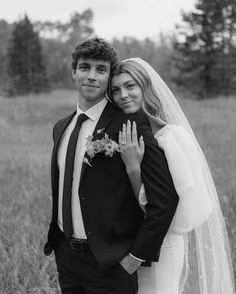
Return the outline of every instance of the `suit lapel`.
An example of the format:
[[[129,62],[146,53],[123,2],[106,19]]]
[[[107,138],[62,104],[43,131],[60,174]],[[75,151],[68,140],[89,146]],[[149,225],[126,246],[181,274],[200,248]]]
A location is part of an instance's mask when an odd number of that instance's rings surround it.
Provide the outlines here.
[[[99,130],[103,129],[105,131],[106,128],[112,119],[116,110],[115,106],[109,102],[108,102],[102,113],[98,122],[93,132],[93,139],[94,141],[101,138],[101,133],[98,133],[98,129]],[[88,165],[84,162],[83,161],[80,180],[81,180],[83,176]],[[86,158],[86,153],[85,156]]]
[[[69,124],[74,116],[76,112],[74,112],[62,121],[61,120],[60,124],[55,131],[54,145],[52,153],[51,166],[51,173],[52,183],[52,187],[57,187],[58,185],[58,177],[57,158],[57,153],[60,141],[64,132],[66,128]]]

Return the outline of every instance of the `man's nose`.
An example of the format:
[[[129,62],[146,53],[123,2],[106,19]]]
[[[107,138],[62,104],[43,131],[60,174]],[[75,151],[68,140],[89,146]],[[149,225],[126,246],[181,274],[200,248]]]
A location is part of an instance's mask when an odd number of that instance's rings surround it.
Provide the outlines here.
[[[95,69],[91,68],[91,70],[89,72],[88,76],[88,80],[93,81],[97,80],[96,79],[96,74]]]

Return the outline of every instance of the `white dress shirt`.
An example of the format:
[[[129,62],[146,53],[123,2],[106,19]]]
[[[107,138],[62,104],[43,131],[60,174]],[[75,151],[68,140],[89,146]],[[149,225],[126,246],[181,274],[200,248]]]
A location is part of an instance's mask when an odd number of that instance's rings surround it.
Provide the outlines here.
[[[75,126],[78,117],[81,113],[85,113],[89,118],[83,123],[79,133],[75,155],[73,176],[72,187],[72,219],[74,234],[73,232],[73,237],[82,239],[86,239],[86,235],[84,227],[80,204],[79,195],[79,188],[80,178],[84,155],[86,150],[85,144],[86,142],[86,138],[92,134],[99,119],[107,103],[107,99],[105,97],[104,99],[91,108],[84,112],[79,108],[79,104],[77,104],[77,111],[71,122],[66,129],[63,135],[58,149],[57,160],[59,171],[59,190],[58,213],[58,225],[63,232],[62,209],[63,188],[64,178],[65,164],[67,148],[70,136]]]

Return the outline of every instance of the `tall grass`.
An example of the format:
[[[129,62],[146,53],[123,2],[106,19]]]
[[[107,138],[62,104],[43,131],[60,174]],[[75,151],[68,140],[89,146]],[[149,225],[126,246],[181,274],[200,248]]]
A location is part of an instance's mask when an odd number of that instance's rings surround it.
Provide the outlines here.
[[[44,95],[21,97],[12,99],[0,97],[0,229],[0,294],[15,294],[60,293],[57,281],[57,274],[53,256],[46,257],[42,254],[51,213],[50,168],[50,155],[52,147],[51,133],[53,124],[60,118],[70,113],[76,102],[76,93],[71,91],[56,91],[50,94]],[[235,125],[236,101],[235,97],[226,99],[222,98],[204,101],[182,100],[181,103],[205,152],[213,173],[227,225],[235,264],[236,260],[235,252],[236,246],[236,191],[236,136]]]

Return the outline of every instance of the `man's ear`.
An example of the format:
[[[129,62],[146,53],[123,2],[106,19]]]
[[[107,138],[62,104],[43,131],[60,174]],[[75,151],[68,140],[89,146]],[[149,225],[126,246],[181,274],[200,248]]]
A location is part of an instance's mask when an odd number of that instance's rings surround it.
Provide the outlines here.
[[[76,70],[72,70],[72,77],[75,81],[75,78]]]

